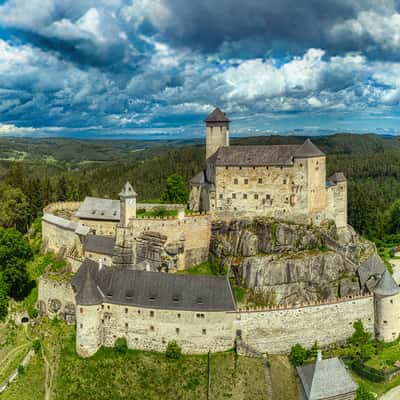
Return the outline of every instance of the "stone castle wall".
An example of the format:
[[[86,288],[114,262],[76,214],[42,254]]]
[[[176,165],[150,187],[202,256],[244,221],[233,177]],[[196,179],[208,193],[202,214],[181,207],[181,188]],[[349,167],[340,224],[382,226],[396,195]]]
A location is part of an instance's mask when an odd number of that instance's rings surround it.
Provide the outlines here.
[[[343,342],[352,335],[354,330],[353,325],[356,320],[361,319],[367,331],[374,333],[374,311],[373,296],[348,299],[332,303],[323,303],[310,306],[260,311],[244,311],[238,312],[234,324],[237,334],[241,335],[242,341],[256,350],[262,352],[276,353],[289,352],[292,346],[298,343],[308,348],[316,341],[322,346]]]
[[[46,251],[51,251],[55,253],[59,253],[62,248],[67,251],[75,247],[77,239],[79,240],[74,230],[68,229],[64,226],[52,223],[42,220],[42,242],[44,246]]]
[[[211,233],[211,217],[208,215],[190,215],[181,219],[177,218],[138,218],[130,220],[129,228],[136,238],[141,234],[147,232],[156,232],[167,236],[167,243],[184,241],[184,263],[185,267],[189,267],[198,264],[207,260],[208,256]]]
[[[93,312],[94,308],[78,307],[77,314],[77,351],[83,355],[90,355],[101,345],[110,347],[114,345],[117,338],[126,337],[129,348],[164,352],[169,341],[176,341],[185,353],[202,353],[228,350],[234,346],[236,338],[240,338],[242,343],[258,352],[279,353],[289,352],[292,346],[297,343],[309,348],[316,341],[322,346],[344,342],[354,331],[353,325],[356,320],[361,319],[367,331],[374,333],[374,312],[373,297],[349,298],[335,302],[309,305],[285,309],[281,308],[264,310],[228,312],[203,312],[151,309],[138,307],[109,304],[105,303],[96,307],[97,313]]]
[[[68,281],[64,280],[61,281],[53,279],[50,277],[43,276],[39,278],[38,293],[38,298],[37,307],[41,315],[46,315],[50,318],[56,317],[67,320],[67,322],[74,323],[75,321],[75,295],[71,285]]]

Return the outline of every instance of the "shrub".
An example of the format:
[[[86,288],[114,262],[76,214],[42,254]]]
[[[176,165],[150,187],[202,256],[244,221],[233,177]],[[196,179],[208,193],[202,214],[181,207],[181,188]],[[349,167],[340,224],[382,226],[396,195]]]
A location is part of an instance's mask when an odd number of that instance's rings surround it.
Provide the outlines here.
[[[39,353],[39,352],[41,349],[41,343],[39,339],[35,339],[32,344],[32,347],[35,352],[35,353]]]
[[[375,399],[374,395],[370,392],[364,384],[361,384],[358,389],[357,391],[356,398],[355,400],[373,400]]]
[[[289,359],[292,364],[292,365],[296,366],[303,365],[304,361],[307,359],[308,353],[306,349],[302,346],[299,344],[295,344],[297,345],[293,346],[289,355]]]
[[[182,353],[182,351],[180,347],[176,342],[177,341],[172,341],[168,343],[166,351],[166,357],[172,359],[178,359],[181,357]]]
[[[118,338],[115,343],[115,347],[116,351],[122,354],[124,354],[127,352],[128,348],[126,338]]]
[[[24,374],[25,370],[25,367],[23,365],[19,365],[18,368],[18,374],[20,375]]]

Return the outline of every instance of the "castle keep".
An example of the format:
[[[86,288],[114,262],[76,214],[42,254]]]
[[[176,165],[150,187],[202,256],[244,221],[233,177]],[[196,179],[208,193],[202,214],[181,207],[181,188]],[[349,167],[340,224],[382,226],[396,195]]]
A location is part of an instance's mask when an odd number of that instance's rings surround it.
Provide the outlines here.
[[[229,146],[229,118],[217,108],[206,119],[206,153],[205,168],[191,180],[190,204],[191,212],[185,212],[185,205],[163,205],[177,212],[173,217],[148,217],[157,205],[137,202],[137,194],[128,181],[119,194],[119,200],[88,197],[81,203],[54,203],[45,208],[42,223],[43,249],[52,251],[67,260],[73,276],[62,280],[52,280],[50,275],[40,278],[38,308],[41,315],[64,318],[68,322],[76,325],[76,351],[83,356],[91,356],[102,346],[113,346],[118,337],[126,337],[129,348],[164,351],[169,341],[176,341],[185,353],[205,353],[209,351],[224,351],[236,347],[239,352],[245,354],[249,347],[257,352],[287,352],[296,342],[309,347],[316,341],[323,346],[344,341],[352,334],[354,321],[361,319],[366,329],[387,342],[400,336],[400,289],[375,253],[368,253],[361,262],[361,256],[368,246],[357,241],[355,232],[347,224],[347,181],[341,172],[326,178],[326,156],[309,140],[297,145],[259,146]],[[241,309],[237,304],[228,276],[208,276],[182,275],[178,272],[208,260],[210,252],[219,257],[228,256],[231,276],[243,260],[241,281],[251,284],[255,282],[265,288],[281,281],[282,290],[274,293],[288,299],[269,305]],[[340,281],[339,286],[317,285],[313,282],[299,282],[303,275],[317,276],[317,263],[321,263],[324,274],[332,279]],[[286,252],[293,258],[287,262],[282,255]],[[351,278],[357,272],[359,280],[355,284]],[[306,297],[319,292],[321,297]],[[317,254],[306,254],[312,248]],[[302,265],[302,256],[309,258]],[[297,295],[297,301],[289,301]],[[295,282],[289,280],[296,275]]]
[[[326,155],[308,139],[301,145],[243,146],[229,146],[229,120],[225,114],[217,108],[206,118],[206,168],[191,180],[190,206],[192,210],[209,212],[217,217],[232,216],[266,216],[303,223],[313,223],[318,225],[325,220],[334,220],[338,228],[347,228],[347,184],[345,176],[340,172],[326,179]]]

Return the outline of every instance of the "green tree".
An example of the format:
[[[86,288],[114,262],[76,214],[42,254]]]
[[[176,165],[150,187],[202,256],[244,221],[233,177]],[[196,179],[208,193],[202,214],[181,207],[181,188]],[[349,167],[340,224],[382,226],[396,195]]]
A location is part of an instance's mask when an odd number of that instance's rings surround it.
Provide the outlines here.
[[[29,211],[30,211],[28,199],[24,194],[21,189],[12,187],[8,185],[4,184],[0,186],[0,226],[7,228],[12,227],[17,229],[22,232],[26,232],[30,216]]]
[[[168,343],[166,351],[166,357],[172,359],[178,359],[181,357],[182,353],[182,351],[180,347],[176,342],[177,341],[172,341]]]
[[[14,229],[8,229],[0,228],[0,271],[7,286],[9,295],[17,299],[23,298],[27,293],[31,286],[31,283],[26,268],[26,264],[32,257],[32,250],[26,238],[21,233]]]
[[[0,321],[4,321],[5,317],[7,316],[8,308],[8,287],[1,273],[0,274]]]
[[[318,349],[319,351],[320,347],[317,342],[316,340],[311,348],[310,347],[309,353],[309,357],[312,358],[316,359],[318,354]]]
[[[396,233],[400,232],[400,199],[399,199],[392,203],[392,204],[388,210],[387,215],[387,233],[395,234]]]
[[[171,174],[167,179],[166,184],[166,188],[162,194],[160,198],[162,202],[167,203],[185,204],[188,202],[188,198],[189,194],[187,186],[183,177],[177,174]]]
[[[364,345],[362,344],[367,344],[371,339],[371,335],[369,332],[365,331],[363,324],[361,320],[358,320],[353,323],[354,331],[353,335],[349,338],[349,342],[354,345],[357,346]]]
[[[126,353],[128,349],[127,342],[126,338],[122,338],[122,337],[117,339],[114,346],[117,352],[122,353],[120,354],[124,354]]]
[[[289,355],[289,359],[292,364],[292,365],[296,366],[303,365],[305,360],[307,359],[308,352],[307,351],[304,347],[299,344],[295,344],[291,349],[291,351]]]
[[[356,398],[355,400],[373,400],[375,399],[374,395],[370,392],[364,384],[360,384],[360,385],[357,391]]]

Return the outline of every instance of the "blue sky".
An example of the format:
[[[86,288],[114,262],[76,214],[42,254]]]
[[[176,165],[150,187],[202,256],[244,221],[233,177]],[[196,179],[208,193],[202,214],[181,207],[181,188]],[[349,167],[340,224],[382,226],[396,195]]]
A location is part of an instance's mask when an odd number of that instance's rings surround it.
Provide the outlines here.
[[[245,0],[32,0],[0,0],[0,135],[122,137],[186,137],[203,135],[203,118],[217,105],[232,118],[231,130],[234,135],[305,132],[310,135],[338,131],[400,134],[400,1],[390,0]]]

